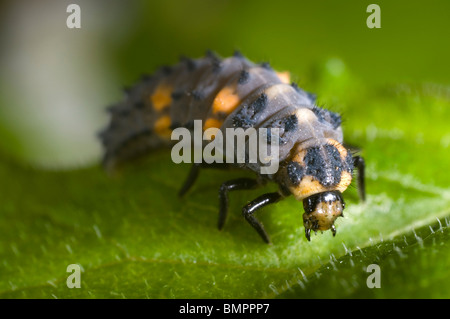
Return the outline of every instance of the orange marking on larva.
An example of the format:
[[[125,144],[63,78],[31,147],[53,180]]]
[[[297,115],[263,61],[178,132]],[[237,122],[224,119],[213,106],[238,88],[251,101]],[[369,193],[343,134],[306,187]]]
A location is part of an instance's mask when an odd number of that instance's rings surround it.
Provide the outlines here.
[[[170,129],[171,121],[170,117],[167,115],[161,117],[155,122],[154,127],[154,132],[163,137],[170,137],[172,130]]]
[[[341,178],[341,179],[338,185],[336,185],[335,190],[337,190],[341,192],[341,193],[344,192],[351,183],[352,179],[352,175],[347,171],[342,171]]]
[[[303,177],[299,185],[294,186],[290,187],[291,192],[297,200],[301,200],[314,194],[323,192],[328,190],[326,189],[321,183],[310,176],[307,176]]]
[[[226,114],[230,114],[240,103],[240,99],[238,95],[236,94],[235,89],[236,88],[232,87],[227,86],[222,89],[216,96],[213,102],[213,113],[216,114],[220,112],[222,112]]]
[[[292,161],[298,162],[301,165],[299,166],[303,166],[305,165],[303,160],[306,154],[306,149],[304,149],[298,148],[298,150],[294,157],[293,157]]]
[[[213,118],[208,118],[205,122],[203,128],[203,130],[205,130],[209,128],[219,128],[221,127],[223,122],[217,119]]]
[[[289,187],[291,192],[297,200],[302,200],[305,198],[315,194],[327,191],[337,190],[341,192],[341,193],[345,191],[350,184],[352,179],[352,175],[346,171],[341,172],[341,179],[339,183],[331,188],[323,186],[322,184],[313,177],[308,175],[303,177],[300,184],[293,186]]]
[[[276,73],[278,77],[283,83],[288,84],[291,82],[290,77],[290,72],[286,71],[284,72],[276,72]]]
[[[160,111],[169,106],[172,102],[172,98],[171,96],[172,92],[172,88],[169,86],[163,84],[158,86],[150,98],[153,106],[156,111]]]

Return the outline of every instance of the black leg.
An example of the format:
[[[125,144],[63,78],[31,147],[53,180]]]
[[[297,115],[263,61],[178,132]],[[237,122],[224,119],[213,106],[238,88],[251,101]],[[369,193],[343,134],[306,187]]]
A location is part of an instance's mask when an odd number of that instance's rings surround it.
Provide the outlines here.
[[[227,163],[213,163],[209,164],[205,163],[194,163],[191,167],[189,174],[180,190],[178,194],[181,197],[185,195],[193,185],[197,179],[200,171],[200,168],[204,168],[225,169],[229,169],[231,166]]]
[[[191,188],[197,179],[199,174],[200,166],[199,164],[193,164],[191,167],[189,174],[179,192],[178,195],[181,197]]]
[[[266,243],[270,244],[270,239],[262,224],[254,215],[255,212],[263,207],[277,202],[283,198],[281,194],[277,192],[273,192],[275,193],[270,193],[264,194],[252,201],[250,203],[243,207],[242,212],[243,215],[247,221],[258,233],[261,237]]]
[[[365,202],[365,195],[366,197],[365,188],[365,162],[363,158],[359,156],[355,156],[353,157],[354,165],[358,171],[357,184],[359,195],[361,200]]]
[[[228,192],[231,191],[238,190],[253,189],[262,184],[257,180],[249,178],[238,178],[240,179],[231,180],[223,183],[220,188],[219,193],[220,209],[219,214],[218,227],[220,231],[223,227],[227,218],[228,210]]]

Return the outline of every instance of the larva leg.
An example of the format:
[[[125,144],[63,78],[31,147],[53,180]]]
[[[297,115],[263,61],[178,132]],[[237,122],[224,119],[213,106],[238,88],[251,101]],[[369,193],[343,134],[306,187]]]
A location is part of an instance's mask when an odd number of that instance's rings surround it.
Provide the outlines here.
[[[191,188],[197,179],[199,174],[200,166],[200,164],[193,164],[191,167],[190,171],[187,178],[186,179],[178,194],[181,197]]]
[[[229,164],[225,163],[213,163],[209,164],[205,163],[201,163],[197,164],[192,164],[189,174],[180,190],[178,194],[180,197],[184,196],[194,184],[198,177],[201,168],[223,169],[230,169],[231,167]]]
[[[219,197],[220,205],[218,225],[219,231],[223,228],[227,217],[228,211],[228,191],[240,190],[253,189],[261,185],[261,182],[255,179],[247,178],[240,178],[224,182],[221,186],[219,192]]]
[[[281,194],[277,192],[273,192],[275,193],[270,193],[264,194],[252,201],[250,203],[243,207],[242,212],[243,215],[247,221],[258,233],[261,237],[266,243],[270,244],[270,239],[262,224],[254,215],[255,212],[263,207],[277,202],[283,198]]]
[[[354,156],[353,159],[354,166],[357,168],[358,172],[357,183],[358,191],[361,201],[365,201],[366,194],[365,189],[365,162],[363,158],[359,156]]]

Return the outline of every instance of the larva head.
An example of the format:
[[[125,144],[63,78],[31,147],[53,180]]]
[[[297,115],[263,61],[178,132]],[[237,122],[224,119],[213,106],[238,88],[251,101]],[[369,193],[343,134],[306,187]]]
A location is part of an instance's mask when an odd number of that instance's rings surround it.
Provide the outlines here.
[[[340,191],[328,191],[326,192],[319,193],[308,197],[303,200],[304,211],[303,218],[306,238],[310,241],[310,233],[312,229],[315,232],[319,230],[320,231],[331,229],[334,237],[336,233],[336,229],[334,223],[337,217],[343,216],[343,212],[345,204]]]

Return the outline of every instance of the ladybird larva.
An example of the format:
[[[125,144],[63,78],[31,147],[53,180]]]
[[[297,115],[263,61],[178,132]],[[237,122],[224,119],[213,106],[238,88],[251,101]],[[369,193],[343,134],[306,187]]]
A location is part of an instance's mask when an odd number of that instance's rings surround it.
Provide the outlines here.
[[[224,182],[219,189],[219,229],[223,229],[228,211],[228,192],[236,190],[253,189],[269,181],[279,184],[279,191],[261,195],[243,207],[242,214],[247,221],[258,233],[265,242],[270,243],[269,237],[263,226],[254,213],[262,207],[277,202],[290,195],[303,202],[304,211],[303,218],[306,238],[310,241],[310,232],[330,230],[336,235],[335,219],[341,216],[345,206],[342,194],[351,183],[354,168],[358,168],[358,186],[361,199],[365,198],[364,173],[364,159],[354,155],[343,144],[343,136],[339,114],[317,106],[313,95],[301,89],[294,83],[290,83],[289,72],[276,72],[267,63],[257,64],[251,62],[238,53],[224,60],[209,51],[205,57],[197,59],[184,58],[176,65],[162,67],[152,75],[143,77],[141,81],[126,91],[122,101],[108,109],[111,114],[110,124],[100,135],[105,151],[103,165],[109,169],[122,162],[160,147],[174,145],[170,135],[176,127],[194,128],[192,124],[195,120],[202,120],[204,130],[213,127],[223,131],[227,128],[279,128],[279,168],[276,173],[264,175],[259,173],[258,164],[248,162],[238,165],[231,163],[216,164],[194,163],[179,194],[184,195],[194,183],[201,168],[210,167],[223,168],[233,166],[254,171],[257,178],[241,178]]]

